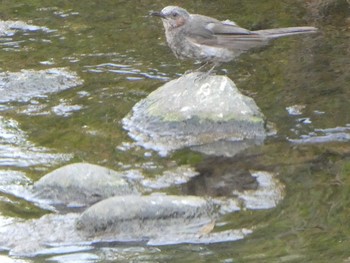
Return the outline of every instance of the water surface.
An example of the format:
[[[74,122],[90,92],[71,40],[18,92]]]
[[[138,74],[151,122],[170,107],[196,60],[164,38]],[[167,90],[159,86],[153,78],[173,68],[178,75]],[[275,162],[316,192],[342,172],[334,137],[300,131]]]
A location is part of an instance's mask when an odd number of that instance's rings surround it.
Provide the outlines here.
[[[88,248],[73,248],[65,255],[47,255],[22,262],[39,262],[49,259],[60,262],[95,262],[102,258],[124,262],[327,262],[331,259],[336,262],[350,262],[350,228],[348,219],[350,203],[350,102],[350,18],[349,1],[341,0],[317,1],[257,1],[183,1],[182,6],[193,12],[209,15],[223,20],[228,18],[249,29],[292,26],[315,25],[321,32],[312,36],[299,36],[277,40],[270,47],[259,52],[242,55],[238,61],[224,65],[219,73],[226,72],[244,94],[252,97],[270,122],[274,123],[277,134],[268,139],[264,145],[246,150],[233,158],[208,157],[188,150],[177,151],[166,158],[138,147],[127,147],[132,141],[122,129],[121,120],[131,109],[135,103],[166,82],[197,66],[176,60],[166,45],[161,22],[148,16],[149,10],[159,10],[172,1],[46,1],[40,0],[22,1],[4,1],[0,5],[0,18],[4,20],[20,20],[46,29],[33,31],[21,31],[0,38],[0,70],[14,72],[24,69],[40,70],[56,67],[66,67],[78,74],[84,83],[74,88],[26,102],[8,102],[1,105],[1,122],[2,128],[0,164],[1,176],[24,176],[34,181],[55,168],[70,162],[82,161],[102,165],[116,170],[141,169],[150,176],[158,174],[167,168],[185,164],[200,167],[207,166],[213,176],[220,177],[220,168],[269,171],[275,173],[286,186],[285,199],[274,209],[230,214],[224,218],[227,223],[220,228],[256,228],[255,232],[244,240],[213,245],[183,245],[160,247],[148,247],[141,244],[111,244],[93,252]],[[0,212],[6,223],[13,219],[36,218],[45,212],[24,201],[5,194],[0,194]],[[204,185],[200,190],[189,187],[168,190],[188,194],[215,195],[206,180],[196,182]],[[7,155],[12,152],[18,153],[17,157]],[[4,252],[0,257],[10,260]]]

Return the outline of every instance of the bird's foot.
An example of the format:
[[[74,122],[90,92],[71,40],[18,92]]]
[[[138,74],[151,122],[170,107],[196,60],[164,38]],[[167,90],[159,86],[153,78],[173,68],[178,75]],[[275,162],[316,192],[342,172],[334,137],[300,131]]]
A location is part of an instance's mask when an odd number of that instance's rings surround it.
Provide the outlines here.
[[[184,75],[187,75],[193,73],[203,73],[203,69],[209,65],[209,62],[207,62],[203,63],[199,68],[193,70],[193,69],[185,71]]]
[[[209,77],[214,72],[198,72],[197,76],[195,77],[195,81],[203,81]]]
[[[197,72],[202,72],[202,70],[206,68],[210,63],[211,62],[206,61],[208,62],[203,63],[200,67],[195,70]]]
[[[212,75],[216,75],[215,70],[214,70],[217,65],[215,62],[214,64],[208,71],[204,72],[200,72],[196,78],[196,81],[202,81]]]
[[[216,73],[215,69],[219,64],[215,62],[206,62],[197,69],[193,70],[189,70],[184,73],[184,75],[192,74],[196,74],[195,81],[202,81],[211,75],[215,75]],[[210,65],[210,69],[209,67]]]
[[[187,75],[195,72],[197,71],[192,70],[188,70],[186,71],[185,71],[183,75]]]

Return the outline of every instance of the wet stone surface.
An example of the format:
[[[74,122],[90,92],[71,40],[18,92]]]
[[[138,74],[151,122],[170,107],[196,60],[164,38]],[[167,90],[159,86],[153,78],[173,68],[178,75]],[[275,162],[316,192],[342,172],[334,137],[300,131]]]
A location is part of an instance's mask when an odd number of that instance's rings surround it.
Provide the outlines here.
[[[55,170],[41,178],[38,182],[35,183],[33,188],[36,198],[41,199],[45,199],[50,203],[54,205],[64,205],[70,207],[75,206],[86,206],[115,195],[121,195],[140,194],[136,187],[126,180],[124,175],[103,167],[95,165],[83,163],[75,163]]]
[[[262,143],[266,136],[264,117],[254,100],[241,94],[232,81],[227,76],[206,76],[202,73],[189,73],[167,83],[152,93],[134,106],[132,112],[123,119],[124,128],[129,131],[129,135],[141,146],[158,151],[161,155],[165,155],[170,151],[192,146],[196,150],[211,154],[233,156],[239,151],[253,145]]]
[[[82,213],[77,222],[77,228],[85,233],[89,236],[95,236],[104,233],[110,234],[112,239],[117,232],[120,236],[124,235],[131,239],[136,238],[137,240],[144,239],[149,239],[162,233],[166,233],[169,235],[179,235],[184,231],[195,233],[206,224],[209,224],[216,216],[214,204],[203,198],[192,196],[149,195],[151,196],[123,196],[113,197],[100,202],[92,206]]]
[[[248,190],[231,188],[231,198],[229,193],[225,196],[209,197],[189,195],[169,195],[158,193],[147,195],[141,194],[157,189],[186,184],[199,174],[185,167],[181,167],[163,174],[151,180],[143,176],[136,171],[132,174],[128,173],[121,173],[99,166],[86,163],[76,163],[61,167],[47,174],[32,186],[30,181],[25,181],[24,175],[13,174],[12,179],[0,184],[0,190],[9,194],[16,195],[43,208],[55,211],[54,213],[30,220],[20,220],[8,222],[1,227],[0,234],[0,248],[9,251],[10,255],[28,257],[52,253],[54,248],[61,253],[70,248],[82,245],[89,246],[97,243],[110,242],[140,242],[151,245],[166,245],[184,243],[213,243],[240,240],[253,231],[246,228],[214,231],[216,224],[223,215],[234,212],[238,212],[242,209],[266,209],[274,207],[283,197],[283,186],[269,173],[252,174],[253,178],[257,178],[253,189]],[[35,231],[35,235],[28,236],[31,231]]]
[[[45,96],[47,94],[61,91],[81,85],[83,82],[76,73],[71,71],[66,68],[52,68],[50,69],[37,71],[33,70],[22,70],[19,72],[4,72],[0,73],[0,91],[2,95],[0,99],[0,103],[4,103],[14,101],[23,102],[27,102],[33,98]]]

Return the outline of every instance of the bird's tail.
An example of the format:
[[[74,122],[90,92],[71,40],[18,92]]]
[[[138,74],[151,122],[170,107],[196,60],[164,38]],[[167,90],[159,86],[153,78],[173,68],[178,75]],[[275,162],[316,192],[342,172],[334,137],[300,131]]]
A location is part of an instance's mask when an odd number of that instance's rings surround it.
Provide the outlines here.
[[[253,31],[257,33],[265,36],[269,39],[273,39],[281,37],[299,34],[316,33],[318,29],[314,27],[309,27],[307,26],[303,27],[293,27],[281,28]]]

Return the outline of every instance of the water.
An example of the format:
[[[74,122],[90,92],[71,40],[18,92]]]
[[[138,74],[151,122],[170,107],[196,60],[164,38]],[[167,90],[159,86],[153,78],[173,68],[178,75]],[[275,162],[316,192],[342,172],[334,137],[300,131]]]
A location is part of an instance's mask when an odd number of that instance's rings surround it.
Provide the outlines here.
[[[132,141],[122,129],[121,120],[139,100],[170,79],[175,78],[193,67],[192,63],[177,61],[166,45],[160,20],[148,17],[148,10],[160,10],[171,1],[86,1],[64,2],[35,0],[31,1],[3,1],[0,7],[0,18],[4,20],[20,20],[45,29],[13,32],[0,39],[0,70],[14,72],[24,69],[40,70],[63,67],[77,73],[84,83],[68,90],[37,97],[28,102],[8,102],[1,104],[1,150],[0,161],[1,177],[18,178],[19,185],[28,183],[23,177],[34,182],[50,170],[70,162],[84,161],[109,167],[116,170],[140,169],[151,177],[161,173],[167,168],[185,164],[200,168],[219,182],[224,171],[229,173],[238,169],[256,171],[262,170],[275,173],[286,188],[284,200],[274,209],[229,214],[223,219],[226,223],[217,229],[255,229],[254,233],[241,241],[210,245],[179,245],[166,247],[120,244],[91,248],[82,244],[79,248],[68,246],[67,252],[59,255],[54,251],[21,262],[40,262],[48,259],[57,262],[95,262],[102,258],[123,262],[326,262],[331,259],[337,262],[350,262],[349,192],[350,160],[349,126],[350,122],[350,53],[350,20],[349,0],[312,1],[237,1],[193,1],[182,5],[189,10],[223,19],[231,18],[241,26],[254,29],[303,25],[314,25],[320,28],[320,33],[312,37],[304,36],[282,39],[260,52],[244,55],[235,63],[226,64],[222,67],[243,93],[252,97],[270,122],[274,123],[277,133],[260,146],[248,149],[233,158],[208,157],[188,150],[178,151],[167,157],[160,157],[156,153],[132,146]],[[14,220],[37,218],[45,212],[22,200],[6,194],[0,194],[0,213],[4,218],[2,224]],[[216,195],[209,180],[199,180],[200,190],[192,187],[168,190],[201,195]],[[12,262],[4,252],[0,257],[1,261]]]

